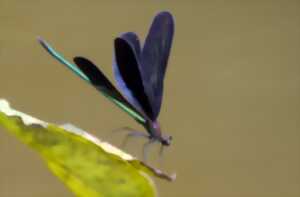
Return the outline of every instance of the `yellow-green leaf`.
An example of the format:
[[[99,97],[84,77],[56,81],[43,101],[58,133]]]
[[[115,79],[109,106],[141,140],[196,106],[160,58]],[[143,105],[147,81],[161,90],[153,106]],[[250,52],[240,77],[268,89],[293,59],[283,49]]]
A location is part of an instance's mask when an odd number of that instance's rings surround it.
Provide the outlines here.
[[[42,121],[11,108],[6,100],[0,100],[0,124],[13,134],[24,143],[39,152],[42,157],[46,162],[50,170],[65,183],[76,196],[85,197],[94,197],[137,196],[149,197],[156,196],[156,192],[155,187],[149,175],[156,176],[168,180],[173,180],[175,177],[168,176],[160,171],[150,167],[128,154],[105,142],[101,141],[88,133],[73,126],[68,125],[64,127]]]

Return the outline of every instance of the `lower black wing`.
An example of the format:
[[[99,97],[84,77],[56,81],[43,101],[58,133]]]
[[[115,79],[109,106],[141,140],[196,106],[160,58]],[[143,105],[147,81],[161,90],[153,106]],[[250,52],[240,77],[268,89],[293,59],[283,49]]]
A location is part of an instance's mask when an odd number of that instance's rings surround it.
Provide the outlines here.
[[[94,64],[89,60],[83,57],[75,57],[74,60],[75,63],[78,67],[89,79],[91,83],[94,87],[120,107],[121,107],[121,109],[125,111],[134,118],[140,122],[145,122],[144,115],[143,115],[125,99],[122,95],[106,77],[97,67],[95,64]]]
[[[51,55],[60,62],[66,66],[76,74],[84,80],[91,84],[105,96],[119,107],[126,112],[135,119],[143,125],[146,121],[143,114],[133,107],[122,95],[105,76],[92,62],[84,58],[80,57],[74,57],[74,61],[77,65],[77,66],[69,62],[61,55],[52,48],[47,42],[40,38],[38,40],[40,43],[49,53]]]

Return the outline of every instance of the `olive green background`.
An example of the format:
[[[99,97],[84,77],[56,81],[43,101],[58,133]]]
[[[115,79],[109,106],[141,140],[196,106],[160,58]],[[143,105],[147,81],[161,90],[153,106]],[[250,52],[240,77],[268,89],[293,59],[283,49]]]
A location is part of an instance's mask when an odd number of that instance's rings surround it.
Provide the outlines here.
[[[112,135],[110,131],[123,126],[143,129],[96,91],[50,57],[36,42],[36,36],[42,36],[69,59],[76,55],[83,55],[93,60],[113,80],[111,65],[113,48],[113,39],[124,31],[136,31],[143,39],[155,14],[162,10],[170,10],[175,17],[176,23],[175,37],[166,76],[164,97],[160,120],[165,133],[173,135],[173,143],[165,152],[162,168],[170,172],[177,172],[177,181],[170,183],[155,179],[161,196],[188,196],[197,197],[204,196],[221,197],[242,196],[261,197],[272,196],[293,197],[300,196],[300,6],[300,1],[164,1],[160,0],[138,1],[63,0],[41,1],[0,0],[0,97],[8,99],[15,108],[50,122],[61,123],[70,122],[116,145],[120,145],[123,138],[122,134]],[[73,196],[70,192],[48,171],[37,154],[0,128],[0,197],[32,197]],[[141,158],[141,147],[144,141],[133,139],[126,148],[129,152]],[[150,151],[150,164],[158,166],[157,146]]]

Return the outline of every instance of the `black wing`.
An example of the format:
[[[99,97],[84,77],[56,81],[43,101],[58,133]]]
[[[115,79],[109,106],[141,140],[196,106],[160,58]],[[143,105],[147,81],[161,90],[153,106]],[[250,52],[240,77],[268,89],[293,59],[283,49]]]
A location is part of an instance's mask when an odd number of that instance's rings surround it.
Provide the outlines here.
[[[133,41],[133,37],[127,38],[129,37],[123,38],[120,37],[115,39],[114,43],[115,49],[115,62],[116,60],[115,68],[117,72],[115,72],[116,78],[119,84],[123,84],[127,87],[125,89],[124,86],[121,90],[125,95],[129,95],[127,91],[130,91],[131,98],[130,99],[138,102],[138,104],[146,115],[151,119],[153,118],[153,112],[150,104],[149,99],[146,94],[145,91],[141,75],[139,68],[139,61],[136,54],[138,50],[137,46],[139,46],[137,42]]]
[[[138,36],[133,32],[128,32],[124,33],[119,37],[127,41],[128,45],[129,43],[130,45],[134,50],[135,54],[137,58],[140,58],[141,50],[140,42]]]
[[[121,75],[119,67],[116,61],[116,56],[114,53],[113,68],[114,74],[116,83],[118,88],[122,93],[122,94],[130,103],[141,111],[144,111],[141,106],[139,102],[135,97],[132,92],[128,87],[124,80],[123,79],[122,75]],[[134,52],[134,54],[138,62],[138,55],[140,54],[141,50],[139,40],[136,34],[132,32],[128,32],[123,34],[119,37],[127,41],[131,46]]]
[[[152,118],[156,119],[160,111],[162,99],[163,89],[163,82],[168,60],[169,55],[173,38],[174,28],[174,23],[172,15],[168,12],[160,12],[154,19],[148,34],[146,38],[144,46],[142,50],[141,59],[140,70],[143,81],[143,84],[145,88],[145,92],[149,100],[153,114]]]
[[[107,97],[134,118],[139,122],[144,124],[146,120],[145,119],[144,114],[143,114],[128,102],[122,95],[105,76],[97,67],[97,66],[87,59],[83,57],[75,57],[74,60],[75,63],[78,67],[88,78],[90,82],[93,86]]]

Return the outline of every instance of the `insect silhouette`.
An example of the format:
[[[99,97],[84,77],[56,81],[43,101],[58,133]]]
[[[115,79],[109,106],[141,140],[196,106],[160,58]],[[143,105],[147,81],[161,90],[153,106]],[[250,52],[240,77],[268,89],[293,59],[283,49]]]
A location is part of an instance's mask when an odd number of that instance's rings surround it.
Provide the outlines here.
[[[138,36],[133,32],[127,32],[122,34],[114,40],[114,54],[113,69],[118,90],[93,62],[84,57],[75,57],[73,60],[75,64],[70,63],[61,55],[57,52],[45,41],[41,38],[37,38],[40,43],[53,57],[66,66],[82,79],[92,85],[110,100],[127,113],[146,129],[147,133],[133,131],[127,136],[141,136],[146,137],[150,140],[144,146],[144,157],[147,146],[155,142],[160,142],[161,146],[161,154],[164,146],[169,146],[172,140],[172,136],[163,135],[158,121],[158,117],[161,107],[163,92],[163,84],[174,33],[174,20],[171,13],[164,11],[157,14],[154,18],[148,34],[142,48]]]

